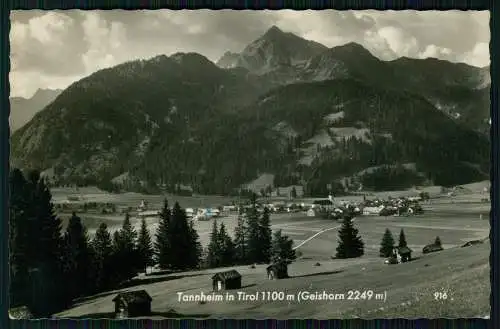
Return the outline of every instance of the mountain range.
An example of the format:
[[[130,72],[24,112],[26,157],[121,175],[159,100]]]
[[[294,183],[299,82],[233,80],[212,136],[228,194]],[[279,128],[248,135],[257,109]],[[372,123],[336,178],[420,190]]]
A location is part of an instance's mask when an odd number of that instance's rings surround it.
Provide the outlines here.
[[[15,97],[10,97],[10,114],[9,121],[12,133],[13,132],[21,127],[31,120],[36,113],[40,111],[57,97],[63,90],[38,89],[31,98]]]
[[[190,186],[196,193],[227,194],[266,173],[274,175],[274,186],[302,185],[309,195],[325,194],[327,183],[339,189],[367,188],[376,189],[392,189],[426,184],[453,185],[489,178],[489,68],[480,68],[434,59],[401,58],[393,61],[381,61],[360,45],[353,43],[331,48],[273,27],[238,53],[226,52],[216,64],[198,53],[182,53],[129,62],[96,72],[72,84],[12,136],[11,161],[15,166],[45,170],[60,184],[72,183],[110,185],[119,181],[123,188],[155,190],[163,186],[171,190],[182,184]]]

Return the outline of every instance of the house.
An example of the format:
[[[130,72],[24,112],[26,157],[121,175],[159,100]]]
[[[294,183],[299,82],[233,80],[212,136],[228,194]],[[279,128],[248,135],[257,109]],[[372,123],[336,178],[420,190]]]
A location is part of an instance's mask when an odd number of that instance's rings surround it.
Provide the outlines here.
[[[216,273],[212,278],[213,291],[217,291],[235,289],[241,288],[242,278],[241,274],[235,270],[231,270],[229,271]]]
[[[137,291],[131,291],[120,293],[114,297],[112,301],[115,303],[115,313],[117,318],[126,318],[133,317],[151,315],[151,305],[152,299],[148,293],[144,290],[139,290]]]
[[[147,210],[139,212],[138,211],[137,217],[142,218],[151,218],[160,217],[161,215],[161,210]]]
[[[309,209],[307,212],[307,216],[310,217],[316,217],[317,215],[316,211],[313,209]]]
[[[192,208],[186,208],[185,210],[186,216],[188,219],[192,219],[195,213],[195,210]]]
[[[141,202],[137,209],[139,211],[146,211],[148,207],[148,202],[144,200],[141,200]]]
[[[281,263],[276,263],[272,264],[266,268],[269,280],[279,279],[288,278],[288,273],[287,264],[284,262],[279,262]]]
[[[401,262],[407,262],[411,260],[411,255],[412,251],[410,248],[406,246],[407,247],[401,247],[397,248],[397,251],[401,258]]]
[[[370,215],[379,215],[380,213],[384,208],[384,206],[380,206],[376,207],[369,206],[363,208],[363,215],[369,216]]]
[[[397,264],[410,261],[411,259],[411,255],[412,251],[410,248],[406,247],[394,247],[392,254],[386,261],[387,264]]]
[[[313,203],[313,208],[317,208],[325,210],[333,210],[335,207],[334,203],[331,200],[327,199],[322,199],[320,200],[315,200]]]

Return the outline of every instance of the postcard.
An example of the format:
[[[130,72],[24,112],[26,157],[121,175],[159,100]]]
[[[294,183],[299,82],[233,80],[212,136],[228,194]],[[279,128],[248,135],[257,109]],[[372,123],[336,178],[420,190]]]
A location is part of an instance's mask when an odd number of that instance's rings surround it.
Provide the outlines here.
[[[10,131],[10,314],[11,318],[100,319],[152,318],[275,318],[347,319],[352,318],[487,318],[490,313],[490,96],[489,11],[301,11],[165,10],[37,11],[11,11]]]

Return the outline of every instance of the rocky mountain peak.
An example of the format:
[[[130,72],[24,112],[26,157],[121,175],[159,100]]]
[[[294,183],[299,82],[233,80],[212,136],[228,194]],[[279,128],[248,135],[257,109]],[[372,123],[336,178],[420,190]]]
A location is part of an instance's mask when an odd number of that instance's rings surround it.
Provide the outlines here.
[[[279,28],[275,25],[274,25],[268,29],[262,37],[264,38],[269,37],[277,37],[287,34],[284,32]]]

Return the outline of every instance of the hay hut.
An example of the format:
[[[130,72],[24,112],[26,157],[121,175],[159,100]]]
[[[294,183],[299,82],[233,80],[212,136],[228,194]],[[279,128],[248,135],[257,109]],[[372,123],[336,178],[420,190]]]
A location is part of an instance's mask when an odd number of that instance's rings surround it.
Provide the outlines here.
[[[219,291],[224,290],[237,289],[241,288],[242,278],[241,274],[235,270],[231,270],[229,271],[216,273],[212,278],[213,291]]]
[[[138,291],[132,291],[120,293],[114,297],[112,301],[115,303],[115,313],[118,318],[122,318],[144,316],[151,314],[151,305],[152,299],[150,295],[144,290],[140,290]]]

